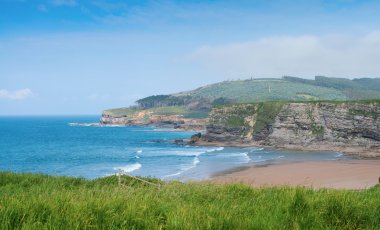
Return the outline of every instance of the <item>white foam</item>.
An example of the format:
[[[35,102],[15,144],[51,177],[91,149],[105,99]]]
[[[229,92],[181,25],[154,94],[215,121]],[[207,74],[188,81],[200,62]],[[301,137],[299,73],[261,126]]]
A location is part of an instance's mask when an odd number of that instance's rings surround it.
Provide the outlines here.
[[[134,158],[139,159],[140,157],[136,155]]]
[[[256,163],[260,162],[264,162],[268,160],[264,159],[263,158],[260,154],[259,156],[254,156],[254,159],[251,159],[251,162],[255,162]]]
[[[198,157],[197,155],[196,157],[194,157],[193,161],[191,166],[186,165],[180,169],[180,171],[173,174],[166,175],[162,177],[163,180],[167,178],[168,178],[180,175],[185,172],[191,169],[196,167],[200,162],[199,158]]]
[[[251,159],[248,155],[248,153],[241,153],[240,155],[242,158],[244,163],[247,163],[251,161]]]
[[[205,153],[204,151],[173,151],[169,152],[166,152],[168,156],[169,155],[182,156],[198,156]]]
[[[245,152],[241,153],[228,153],[220,155],[218,156],[227,157],[231,157],[238,158],[238,162],[237,160],[236,164],[245,163],[247,163],[251,161],[251,159],[248,154],[248,152]]]
[[[219,147],[217,148],[206,150],[206,152],[211,153],[209,152],[220,151],[224,150],[224,147]]]
[[[180,171],[179,172],[172,174],[166,175],[161,178],[163,180],[167,178],[177,176],[181,174],[182,173],[184,172]]]
[[[345,154],[341,153],[338,152],[335,156],[336,158],[341,157]]]
[[[127,165],[123,167],[115,167],[114,170],[118,170],[120,169],[127,173],[129,173],[137,170],[141,168],[143,166],[139,163],[137,163],[133,164]]]
[[[256,152],[264,150],[264,148],[260,148],[252,147],[254,148],[250,147],[252,148],[246,148],[249,149],[250,152]]]
[[[187,171],[197,166],[200,162],[199,158],[198,157],[197,155],[193,160],[192,165],[190,166],[186,166],[182,167],[181,171],[182,169],[182,173],[183,172]]]
[[[257,163],[261,162],[265,162],[267,160],[259,159],[257,160],[252,160],[251,162]]]
[[[143,151],[144,150],[139,150],[135,153],[142,153]]]
[[[151,132],[176,132],[177,131],[178,133],[178,130],[171,128],[159,128],[151,130]]]
[[[195,157],[193,161],[193,166],[195,167],[198,163],[199,165],[200,161],[198,157]]]

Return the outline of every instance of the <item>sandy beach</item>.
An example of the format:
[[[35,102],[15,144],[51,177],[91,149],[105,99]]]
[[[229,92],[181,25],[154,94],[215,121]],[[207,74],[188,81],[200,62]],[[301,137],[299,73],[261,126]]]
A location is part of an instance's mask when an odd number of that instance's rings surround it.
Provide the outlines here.
[[[365,189],[373,186],[379,183],[380,171],[380,159],[372,160],[353,160],[331,161],[303,162],[298,162],[260,166],[254,166],[232,172],[226,172],[213,178],[213,181],[220,184],[236,182],[241,182],[254,187],[296,186],[301,186],[317,188],[355,189]]]

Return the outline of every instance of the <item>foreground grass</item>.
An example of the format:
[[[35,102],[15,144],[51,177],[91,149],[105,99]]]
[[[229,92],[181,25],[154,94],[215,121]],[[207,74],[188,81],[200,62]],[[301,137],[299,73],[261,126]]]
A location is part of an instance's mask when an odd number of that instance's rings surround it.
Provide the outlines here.
[[[240,184],[228,185],[217,185],[201,183],[185,183],[173,182],[165,184],[159,180],[150,180],[163,186],[159,189],[132,179],[124,178],[125,186],[119,187],[115,176],[89,181],[82,179],[30,174],[17,174],[0,172],[0,229],[159,229],[377,229],[380,225],[380,187],[364,191],[313,190],[302,188],[280,188],[254,189]]]

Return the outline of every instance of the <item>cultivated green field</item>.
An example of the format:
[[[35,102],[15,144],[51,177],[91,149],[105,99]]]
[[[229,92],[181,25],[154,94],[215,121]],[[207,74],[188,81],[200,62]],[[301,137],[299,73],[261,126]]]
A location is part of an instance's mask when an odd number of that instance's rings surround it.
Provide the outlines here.
[[[380,99],[380,78],[361,78],[352,80],[343,78],[334,78],[318,76],[313,80],[305,79],[294,77],[289,77],[265,79],[253,79],[225,81],[200,87],[194,90],[167,95],[154,95],[138,100],[136,107],[114,109],[106,110],[116,117],[130,116],[140,111],[150,111],[157,115],[173,115],[177,114],[187,116],[193,118],[203,118],[207,117],[207,112],[214,106],[220,106],[238,103],[255,103],[273,101],[339,101],[362,100]]]
[[[302,188],[280,188],[254,189],[240,184],[228,185],[217,185],[202,183],[184,183],[174,182],[166,183],[153,179],[149,180],[161,185],[160,189],[148,184],[143,184],[135,180],[125,178],[124,185],[119,187],[116,176],[89,181],[81,179],[30,174],[17,174],[2,172],[0,176],[0,229],[379,229],[380,223],[380,187],[362,191],[324,190],[314,190]]]
[[[187,92],[176,94],[176,96],[187,95],[197,98],[207,98],[212,100],[221,97],[233,99],[237,100],[239,102],[260,102],[267,101],[290,100],[345,100],[349,99],[342,91],[334,88],[313,85],[296,82],[292,82],[279,79],[274,79],[270,80],[247,80],[227,81],[214,84],[199,88],[195,90]]]

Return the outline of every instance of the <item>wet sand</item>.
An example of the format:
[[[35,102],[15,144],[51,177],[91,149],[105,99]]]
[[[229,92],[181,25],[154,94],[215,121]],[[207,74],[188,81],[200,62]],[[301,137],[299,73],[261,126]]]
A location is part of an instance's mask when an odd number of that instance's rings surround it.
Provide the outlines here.
[[[380,159],[367,160],[353,160],[331,161],[299,162],[269,165],[265,166],[254,166],[247,168],[243,168],[239,170],[226,172],[216,176],[211,181],[222,184],[227,183],[236,183],[241,182],[254,187],[296,186],[300,186],[316,188],[354,189],[364,189],[369,188],[379,183],[380,171]]]

